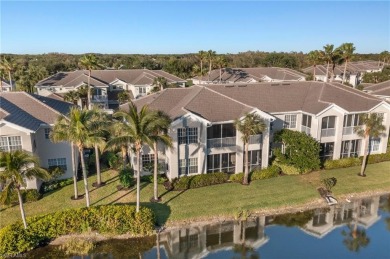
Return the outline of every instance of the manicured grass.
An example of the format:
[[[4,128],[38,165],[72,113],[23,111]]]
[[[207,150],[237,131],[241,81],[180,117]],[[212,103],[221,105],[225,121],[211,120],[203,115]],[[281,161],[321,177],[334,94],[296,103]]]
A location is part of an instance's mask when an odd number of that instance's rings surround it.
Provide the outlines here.
[[[368,165],[366,173],[367,177],[357,177],[359,167],[321,171],[299,176],[286,176],[263,180],[253,181],[249,186],[233,183],[212,186],[178,192],[166,192],[162,185],[159,186],[159,193],[162,197],[162,203],[149,203],[153,190],[153,184],[142,183],[141,198],[142,206],[147,206],[155,210],[159,224],[181,220],[188,220],[196,218],[201,218],[223,216],[232,216],[236,211],[244,209],[255,211],[267,209],[274,209],[282,207],[300,205],[320,198],[316,189],[321,185],[320,180],[329,177],[337,177],[337,184],[332,190],[336,197],[352,193],[371,191],[390,191],[390,162]],[[85,200],[72,201],[69,197],[73,195],[73,185],[69,185],[44,197],[39,201],[25,204],[25,209],[27,216],[47,213],[63,209],[81,207],[85,206]],[[116,171],[108,171],[103,173],[103,180],[108,184],[98,189],[91,187],[91,205],[123,203],[135,204],[135,190],[125,191],[117,191],[116,187],[119,183]],[[21,218],[18,205],[11,207],[2,207],[0,214],[0,228]],[[83,193],[82,181],[78,182],[80,192]],[[92,175],[89,179],[90,184],[95,181],[96,177]]]

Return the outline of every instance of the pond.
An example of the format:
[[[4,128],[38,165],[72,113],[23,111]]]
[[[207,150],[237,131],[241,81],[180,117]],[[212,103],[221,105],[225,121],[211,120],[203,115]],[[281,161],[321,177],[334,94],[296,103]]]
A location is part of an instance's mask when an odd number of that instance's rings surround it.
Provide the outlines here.
[[[24,256],[31,258],[162,258],[294,258],[390,258],[390,195],[351,200],[328,207],[292,214],[269,216],[251,217],[245,220],[219,222],[210,224],[199,224],[176,229],[164,230],[157,236],[147,238],[120,240],[108,240],[97,243],[96,247],[87,255],[69,256],[58,246],[47,246],[32,251]]]

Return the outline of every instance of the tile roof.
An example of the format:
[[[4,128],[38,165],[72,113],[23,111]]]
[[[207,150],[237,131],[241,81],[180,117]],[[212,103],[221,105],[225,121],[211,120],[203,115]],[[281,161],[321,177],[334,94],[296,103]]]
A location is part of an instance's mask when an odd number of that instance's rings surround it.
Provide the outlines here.
[[[272,114],[299,111],[306,112],[312,114],[317,114],[334,104],[344,109],[349,112],[358,112],[367,111],[379,104],[382,100],[356,89],[351,88],[340,84],[333,84],[321,82],[305,81],[301,82],[279,83],[265,83],[229,85],[196,85],[190,88],[178,89],[166,89],[161,92],[144,97],[133,102],[139,107],[146,105],[153,109],[158,109],[164,111],[174,119],[183,115],[188,111],[198,115],[212,122],[233,120],[256,108]],[[127,104],[121,106],[121,108],[126,108]]]
[[[246,83],[255,81],[259,82],[266,77],[270,78],[272,80],[294,81],[303,80],[307,76],[300,72],[290,69],[286,68],[272,67],[258,67],[256,68],[223,68],[221,71],[221,81],[227,83],[237,83],[241,82]],[[210,72],[210,81],[218,83],[220,80],[220,69],[215,69]],[[201,77],[199,76],[193,78],[204,81],[209,81],[209,76],[206,75]]]
[[[128,70],[92,70],[91,75],[91,84],[96,86],[100,86],[107,85],[114,81],[118,79],[127,83],[135,85],[138,84],[152,84],[154,78],[159,77],[165,77],[169,83],[182,82],[186,81],[180,78],[161,70],[133,69]],[[88,77],[88,70],[78,70],[71,72],[60,72],[52,76],[37,83],[36,87],[43,86],[76,86],[82,83],[87,83]]]
[[[66,115],[73,105],[65,102],[50,98],[27,93],[25,92],[4,92],[0,94],[0,107],[2,112],[1,119],[25,128],[35,131],[39,128],[41,124],[53,124],[60,114]]]
[[[377,61],[357,61],[355,62],[349,62],[347,66],[347,70],[351,73],[355,74],[359,72],[365,72],[369,70],[377,70],[382,69],[382,65]],[[316,75],[325,75],[326,73],[327,66],[326,64],[322,64],[320,65],[316,65]],[[337,65],[334,70],[334,74],[339,75],[343,73],[344,73],[344,64],[340,64],[342,65]],[[311,67],[304,68],[302,71],[306,73],[312,73],[313,69],[313,66],[309,66]],[[331,73],[332,66],[330,63],[329,68],[329,73]]]
[[[388,80],[386,81],[372,85],[365,87],[364,90],[369,92],[370,94],[386,96],[390,96],[390,80]]]

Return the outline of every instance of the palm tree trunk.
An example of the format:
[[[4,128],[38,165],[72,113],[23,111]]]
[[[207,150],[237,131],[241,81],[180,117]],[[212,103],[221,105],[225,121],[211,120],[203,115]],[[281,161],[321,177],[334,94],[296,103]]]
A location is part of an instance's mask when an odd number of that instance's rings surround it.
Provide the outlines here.
[[[244,175],[243,184],[246,185],[248,184],[249,172],[248,163],[249,151],[248,153],[249,144],[247,143],[243,144],[245,145],[245,152],[244,167],[245,165],[244,170]]]
[[[316,71],[316,66],[314,63],[313,68],[313,81],[316,81],[316,76],[315,78],[316,73],[315,75]]]
[[[125,168],[126,164],[126,148],[125,146],[121,146],[121,152],[122,156],[123,168]]]
[[[160,234],[158,230],[156,237],[156,241],[157,253],[157,259],[160,259],[161,258],[160,253],[160,244],[159,240],[160,242],[160,236],[159,238]]]
[[[137,185],[136,202],[136,211],[138,214],[140,207],[139,209],[140,205],[140,172],[141,168],[140,163],[140,151],[138,148],[136,152],[137,154]]]
[[[153,143],[154,153],[154,201],[158,201],[158,188],[157,184],[158,172],[158,155],[157,146],[157,142],[155,142]]]
[[[326,75],[325,82],[328,82],[328,78],[329,68],[329,61],[327,62],[327,66]]]
[[[366,164],[368,151],[369,143],[369,136],[366,136],[364,139],[364,154],[361,168],[360,172],[360,176],[365,176],[365,173],[364,175]]]
[[[3,92],[3,88],[2,81],[3,83],[2,78],[0,75],[0,92]]]
[[[73,174],[74,192],[74,199],[76,200],[78,199],[78,195],[77,178],[77,168],[75,162],[75,158],[74,145],[72,141],[71,143],[71,147],[72,165]]]
[[[348,59],[346,59],[344,70],[343,75],[342,84],[344,84],[346,77],[346,71],[347,67]]]
[[[91,108],[91,104],[90,106],[91,100],[90,85],[91,70],[89,70],[88,82],[87,91],[88,91],[87,94],[87,105],[89,111]]]
[[[203,61],[201,58],[200,70],[201,68],[201,80],[203,76]]]
[[[208,80],[209,81],[210,81],[210,77],[212,65],[212,61],[210,57],[209,67]]]
[[[11,89],[11,91],[15,90],[13,88],[13,86],[11,72],[9,69],[8,74],[9,72],[9,78]]]
[[[17,188],[16,189],[18,195],[20,210],[24,226],[25,229],[27,229],[27,224],[24,210],[22,197],[21,194],[20,190],[21,189]]]
[[[81,145],[79,148],[79,152],[81,155],[81,160],[83,176],[85,192],[86,200],[87,207],[90,207],[90,202],[88,186],[87,175],[87,173],[84,159],[83,148]]]
[[[219,81],[221,84],[222,71],[222,67],[220,67],[220,77]]]
[[[100,186],[101,184],[101,178],[100,163],[99,154],[99,150],[97,145],[95,145],[95,162],[96,166],[97,180],[97,186]]]

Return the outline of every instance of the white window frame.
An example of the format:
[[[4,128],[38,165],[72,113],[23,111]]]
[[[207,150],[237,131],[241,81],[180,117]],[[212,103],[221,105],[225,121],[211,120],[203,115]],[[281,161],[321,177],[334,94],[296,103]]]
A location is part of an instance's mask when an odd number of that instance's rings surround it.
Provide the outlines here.
[[[142,164],[142,168],[143,168],[147,165],[145,164],[153,163],[154,161],[154,154],[142,154],[141,158]]]
[[[198,172],[198,158],[190,158],[186,159],[180,159],[179,162],[179,176],[195,174],[199,173]]]
[[[295,114],[287,114],[286,116],[285,114],[284,124],[284,128],[291,129],[295,129],[297,124],[297,115]]]
[[[187,144],[198,143],[198,128],[196,127],[192,127],[190,128],[178,128],[178,141],[179,145],[183,144]]]
[[[0,139],[0,150],[6,151],[8,152],[17,150],[21,150],[23,149],[22,145],[22,141],[21,136],[1,136]]]
[[[67,165],[66,158],[51,158],[53,159],[48,159],[48,164],[49,168],[54,167],[58,167],[64,169],[62,170],[67,170]]]
[[[45,139],[50,139],[50,134],[52,130],[50,128],[46,128],[44,129]]]
[[[369,152],[378,152],[380,150],[381,138],[372,138],[371,140],[370,138],[369,145]]]

